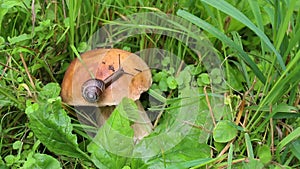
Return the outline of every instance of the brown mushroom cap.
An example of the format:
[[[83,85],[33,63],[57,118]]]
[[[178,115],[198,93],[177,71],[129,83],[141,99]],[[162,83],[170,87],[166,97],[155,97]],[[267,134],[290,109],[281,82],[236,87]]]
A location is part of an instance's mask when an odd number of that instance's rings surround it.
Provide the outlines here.
[[[61,96],[63,101],[69,105],[80,106],[97,106],[99,107],[104,106],[117,105],[125,96],[134,100],[139,99],[141,93],[148,90],[151,86],[152,80],[151,72],[147,64],[138,56],[132,53],[118,49],[96,49],[84,53],[81,55],[81,59],[76,58],[70,65],[65,74],[62,84]],[[105,90],[100,97],[98,102],[94,103],[90,103],[85,100],[82,96],[81,89],[83,83],[90,79],[94,78],[98,79],[103,80],[111,75],[119,69],[119,59],[120,61],[120,66],[125,70],[126,74],[121,75],[118,79],[112,82]]]

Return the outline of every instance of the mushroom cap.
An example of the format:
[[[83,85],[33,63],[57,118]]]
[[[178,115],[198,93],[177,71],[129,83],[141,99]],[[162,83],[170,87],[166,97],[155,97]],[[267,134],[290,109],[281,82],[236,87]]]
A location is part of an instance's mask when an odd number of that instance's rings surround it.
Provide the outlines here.
[[[61,96],[63,101],[69,105],[80,106],[96,106],[98,107],[115,105],[119,104],[123,97],[127,97],[137,101],[141,94],[150,88],[152,81],[151,72],[147,64],[138,56],[132,53],[118,49],[95,49],[81,54],[81,59],[77,58],[72,61],[65,74],[62,84]],[[123,68],[125,74],[123,74],[109,85],[104,91],[97,102],[93,103],[87,102],[82,96],[81,90],[83,83],[90,79],[96,78],[97,79],[103,80],[110,76],[119,69],[119,66]]]

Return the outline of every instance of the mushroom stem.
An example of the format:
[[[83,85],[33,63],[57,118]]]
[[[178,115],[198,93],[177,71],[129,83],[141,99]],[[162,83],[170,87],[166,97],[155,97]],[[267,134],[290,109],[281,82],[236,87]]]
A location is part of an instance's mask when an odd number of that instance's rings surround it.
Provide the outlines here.
[[[150,119],[149,118],[140,101],[138,100],[136,100],[135,103],[137,104],[139,112],[139,118],[138,122],[135,122],[131,127],[133,128],[134,132],[134,142],[137,143],[143,138],[147,136],[152,132],[153,126]]]

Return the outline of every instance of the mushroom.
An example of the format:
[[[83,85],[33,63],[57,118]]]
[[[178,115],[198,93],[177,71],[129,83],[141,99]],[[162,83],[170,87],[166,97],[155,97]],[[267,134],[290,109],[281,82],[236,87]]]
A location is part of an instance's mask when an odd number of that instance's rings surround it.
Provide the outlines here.
[[[61,96],[63,101],[68,104],[74,106],[87,106],[98,107],[101,111],[96,120],[99,126],[103,125],[103,124],[109,116],[113,110],[114,106],[118,105],[125,96],[134,100],[135,100],[140,111],[140,119],[145,119],[144,123],[136,123],[132,125],[135,133],[135,139],[140,139],[150,133],[152,128],[152,125],[145,111],[138,100],[141,94],[150,88],[152,81],[151,71],[146,63],[138,56],[132,53],[118,49],[96,49],[83,53],[80,57],[72,61],[65,74],[62,84]]]

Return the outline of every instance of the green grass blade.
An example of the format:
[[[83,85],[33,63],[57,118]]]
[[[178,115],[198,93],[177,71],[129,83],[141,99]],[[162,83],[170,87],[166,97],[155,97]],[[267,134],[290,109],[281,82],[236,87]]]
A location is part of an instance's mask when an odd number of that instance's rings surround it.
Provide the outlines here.
[[[232,168],[233,158],[233,154],[234,146],[231,142],[229,151],[228,156],[228,160],[227,164],[228,164],[227,168],[230,169]]]
[[[284,147],[288,144],[290,143],[296,139],[298,139],[300,136],[300,127],[299,127],[296,129],[287,136],[281,141],[280,141],[276,150],[276,156],[278,159],[276,160],[280,161],[280,157],[281,157],[280,153],[283,148]]]
[[[264,27],[263,22],[262,14],[258,3],[257,0],[248,0],[248,4],[249,3],[252,10],[252,12],[255,18],[257,25],[260,30],[264,31]],[[265,45],[262,41],[261,43],[262,51],[263,55],[265,52]]]
[[[250,138],[248,133],[245,133],[245,139],[247,150],[248,157],[251,159],[254,159],[254,155],[252,146]]]
[[[277,36],[275,43],[275,46],[277,50],[279,49],[286,33],[287,28],[288,30],[288,24],[289,26],[290,19],[294,11],[295,5],[297,1],[298,0],[291,0],[289,7],[287,7],[287,10],[289,11],[284,11],[285,15],[285,16],[282,23],[281,23],[279,28],[277,32],[278,33]]]
[[[299,77],[300,67],[296,65],[299,63],[300,59],[300,51],[298,51],[298,52],[293,60],[288,64],[287,68],[282,74],[271,89],[266,96],[260,103],[259,107],[252,118],[249,122],[249,126],[251,123],[250,129],[251,129],[258,126],[256,126],[260,120],[260,118],[256,118],[263,106],[277,102],[284,94],[285,93],[289,92],[293,87],[297,86],[300,81]],[[254,122],[252,121],[255,120]]]
[[[257,34],[270,50],[274,52],[277,58],[277,60],[282,69],[285,70],[286,68],[282,58],[279,52],[278,52],[270,41],[268,37],[264,34],[264,32],[255,26],[248,17],[247,17],[241,12],[236,8],[231,5],[225,1],[223,0],[202,0],[202,2],[203,2],[210,5],[223,12],[231,16],[245,25],[255,33]]]
[[[262,31],[264,30],[263,25],[263,21],[262,16],[257,0],[248,0],[248,4],[249,3],[252,10],[252,12],[256,20],[258,28],[262,30]]]
[[[284,54],[283,56],[284,60],[286,60],[288,55],[289,55],[291,51],[297,44],[300,40],[300,27],[296,27],[299,25],[297,25],[293,31],[294,32],[295,32],[293,36],[292,35],[288,45],[287,49],[286,49]],[[300,13],[299,16],[297,19],[299,20],[300,18]],[[296,23],[299,24],[300,26],[300,23]]]
[[[182,18],[186,19],[197,26],[205,30],[213,35],[222,41],[230,47],[234,49],[240,54],[239,56],[247,63],[254,73],[259,79],[263,83],[265,83],[266,80],[264,75],[263,74],[259,69],[257,66],[251,59],[248,55],[240,46],[235,43],[223,33],[218,29],[214,27],[208,23],[192,14],[183,10],[178,10],[177,13],[177,15],[181,16]]]
[[[283,73],[267,95],[261,103],[261,105],[266,105],[264,104],[274,102],[274,99],[278,100],[281,96],[282,95],[278,95],[274,94],[279,92],[277,91],[282,91],[282,90],[284,87],[285,86],[292,82],[295,84],[298,84],[300,79],[298,78],[295,79],[294,77],[298,77],[296,76],[299,75],[300,67],[296,65],[299,63],[300,59],[300,52],[299,50],[295,57],[289,64],[287,67],[287,68]],[[291,80],[292,79],[294,80]]]

